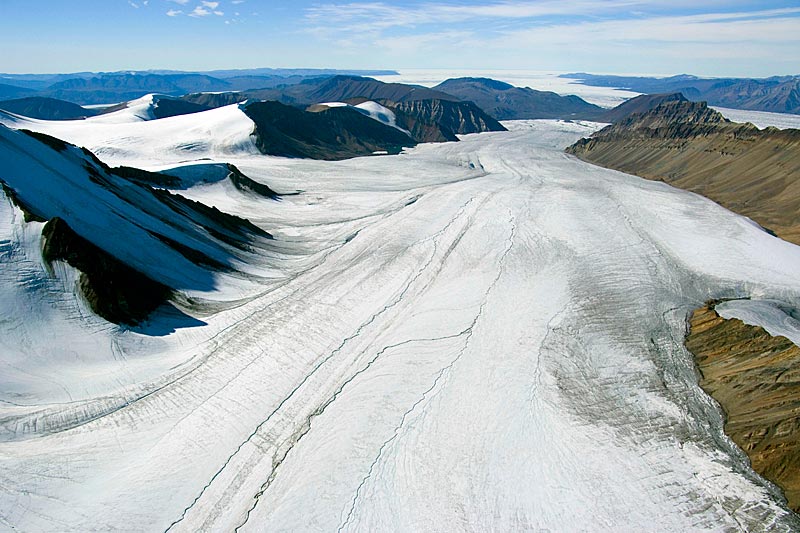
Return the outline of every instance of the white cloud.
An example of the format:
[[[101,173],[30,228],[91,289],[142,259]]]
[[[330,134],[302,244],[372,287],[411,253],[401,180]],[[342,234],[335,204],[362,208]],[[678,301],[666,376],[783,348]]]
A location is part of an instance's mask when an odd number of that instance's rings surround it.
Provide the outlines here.
[[[539,2],[521,1],[516,0],[468,6],[445,3],[428,3],[410,9],[380,2],[356,2],[341,4],[329,4],[315,6],[307,10],[307,18],[313,22],[364,23],[371,23],[373,28],[383,28],[407,26],[434,23],[453,23],[476,19],[522,19],[558,15],[589,15],[617,10],[650,3],[655,0],[581,0],[577,1],[545,0]]]
[[[212,1],[201,1],[199,5],[192,10],[185,13],[188,16],[198,18],[214,15],[221,17],[225,14],[222,10],[215,9],[220,5],[220,2]],[[174,17],[184,14],[184,10],[171,9],[166,12],[167,16]],[[190,0],[169,0],[182,4],[186,4]]]
[[[211,14],[211,11],[208,10],[203,7],[199,6],[197,6],[194,10],[189,13],[189,16],[194,17],[203,17],[207,16]]]
[[[181,5],[185,5],[189,3],[189,0],[168,0],[170,1]]]
[[[358,2],[317,5],[306,10],[306,19],[312,24],[318,24],[320,29],[335,25],[337,30],[352,31],[380,31],[399,27],[414,28],[428,24],[460,23],[469,21],[486,23],[565,16],[600,17],[607,19],[624,14],[625,20],[636,20],[636,12],[641,16],[647,16],[635,8],[665,8],[663,0],[579,0],[575,1],[545,0],[536,2],[513,0],[477,5],[455,5],[451,3],[428,3],[409,9],[381,2]],[[712,17],[747,18],[798,13],[800,8],[786,8],[767,11],[703,15]],[[684,6],[698,7],[697,0],[674,0],[669,3],[671,10]],[[731,3],[720,0],[706,0],[703,5],[707,10],[715,5],[728,7]]]
[[[429,66],[427,58],[436,58],[436,64],[456,64],[473,67],[565,69],[648,72],[668,74],[678,72],[744,74],[755,69],[762,72],[777,69],[784,73],[796,72],[800,66],[796,52],[800,43],[800,7],[755,10],[735,9],[737,2],[718,0],[674,0],[668,4],[660,0],[499,1],[475,5],[458,5],[440,0],[405,9],[385,2],[358,2],[317,5],[306,10],[307,32],[345,53],[371,47],[382,61],[401,66]]]
[[[233,5],[237,5],[241,4],[245,2],[245,0],[232,0],[232,2],[231,2]]]
[[[129,0],[128,2],[131,7],[138,9],[139,7],[139,5]]]

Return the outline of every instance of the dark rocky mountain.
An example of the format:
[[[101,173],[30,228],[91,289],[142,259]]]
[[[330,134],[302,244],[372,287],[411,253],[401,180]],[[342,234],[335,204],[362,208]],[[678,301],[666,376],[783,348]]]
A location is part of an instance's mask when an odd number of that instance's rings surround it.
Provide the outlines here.
[[[300,107],[306,107],[313,104],[329,102],[339,102],[355,98],[362,98],[375,101],[384,101],[396,103],[430,99],[452,101],[460,101],[457,97],[427,88],[419,86],[396,83],[384,83],[371,78],[339,75],[334,77],[309,79],[297,84],[269,89],[245,91],[241,97],[263,100],[274,100],[289,105]]]
[[[222,80],[208,76],[190,74],[160,75],[153,74],[143,75],[121,74],[117,75],[106,75],[90,78],[77,78],[56,83],[48,88],[53,91],[94,90],[112,90],[116,91],[145,90],[153,92],[166,93],[172,91],[178,91],[189,92],[193,90],[210,91],[227,89],[229,85]]]
[[[711,105],[731,108],[794,114],[800,113],[800,76],[787,76],[756,79],[728,78],[702,78],[685,74],[664,78],[612,76],[574,73],[561,75],[562,77],[576,79],[587,85],[620,88],[648,94],[681,92],[690,101],[706,101]]]
[[[603,108],[589,103],[574,95],[564,96],[551,92],[515,87],[509,84],[486,78],[456,78],[447,80],[433,88],[457,97],[461,100],[473,102],[497,120],[529,119],[581,119],[594,120],[604,112]]]
[[[725,81],[714,85],[708,90],[700,94],[700,98],[707,100],[710,104],[722,107],[796,114],[800,113],[800,77],[782,82],[757,80]]]
[[[208,76],[189,74],[161,75],[152,74],[142,75],[122,74],[118,75],[107,75],[90,78],[77,78],[53,84],[44,93],[45,95],[84,104],[94,104],[136,99],[150,93],[155,93],[178,96],[192,92],[207,91],[220,91],[231,90],[231,85],[223,80]]]
[[[183,96],[181,100],[209,108],[216,108],[243,102],[251,98],[247,92],[222,92],[220,93],[194,93]]]
[[[318,112],[305,111],[273,101],[249,103],[243,110],[256,124],[254,133],[259,150],[265,154],[290,157],[302,157],[315,159],[336,160],[372,154],[376,152],[398,153],[403,147],[413,146],[417,143],[404,132],[384,124],[346,107],[325,109]]]
[[[704,195],[733,211],[749,217],[781,238],[800,245],[800,130],[768,128],[762,131],[751,124],[732,123],[703,103],[670,100],[644,113],[632,115],[567,148],[567,152],[593,163],[650,179],[658,180]]]
[[[89,152],[47,135],[0,127],[0,159],[5,162],[0,183],[6,196],[24,212],[27,220],[48,221],[43,230],[43,258],[46,262],[65,261],[81,272],[78,288],[95,313],[114,323],[137,324],[169,299],[175,289],[207,290],[214,287],[214,271],[231,271],[255,249],[268,246],[271,235],[248,221],[168,191],[154,188],[144,182],[141,176],[155,174],[133,169],[111,169]]]
[[[15,99],[34,95],[37,91],[30,89],[26,88],[17,86],[4,84],[0,84],[0,100]]]
[[[46,81],[39,79],[18,78],[13,76],[5,75],[0,75],[0,84],[35,90],[43,90],[56,81],[57,80],[50,81]]]
[[[154,100],[153,113],[156,119],[189,114],[205,111],[212,108],[181,100],[176,98],[159,97]]]
[[[283,85],[291,85],[299,83],[309,78],[302,76],[292,76],[288,77],[276,76],[265,76],[243,75],[226,78],[223,79],[229,86],[228,90],[235,91],[260,89],[267,88],[271,88]]]
[[[457,141],[456,134],[466,134],[493,131],[505,131],[504,127],[477,106],[471,102],[456,102],[445,100],[428,99],[424,100],[413,100],[397,103],[381,100],[380,103],[393,110],[396,116],[398,125],[410,132],[415,140],[419,142],[434,142]]]
[[[337,76],[319,81],[308,81],[289,88],[288,92],[300,99],[305,98],[308,103],[314,103],[338,101],[359,97],[377,101],[388,101],[396,103],[424,100],[458,101],[460,98],[438,91],[420,86],[397,83],[385,83],[369,78],[353,76]]]
[[[437,142],[457,140],[456,135],[491,131],[506,131],[502,125],[473,103],[460,101],[457,97],[422,87],[393,83],[387,84],[373,79],[349,76],[337,76],[332,78],[312,80],[288,87],[235,93],[186,95],[183,99],[190,102],[211,107],[243,102],[249,99],[274,101],[304,109],[314,104],[330,102],[347,102],[359,100],[373,100],[395,112],[399,126],[411,132],[415,142]]]
[[[0,109],[26,117],[44,120],[71,120],[82,119],[97,114],[91,110],[86,109],[74,103],[50,98],[40,97],[26,97],[28,98],[0,101]]]
[[[458,97],[423,87],[393,83],[383,83],[373,79],[348,76],[339,76],[318,82],[307,82],[290,88],[294,98],[307,100],[313,103],[359,99],[373,100],[395,112],[399,126],[411,132],[416,142],[437,142],[458,140],[456,135],[493,131],[506,131],[501,124],[472,102],[459,101]]]
[[[647,112],[655,108],[664,103],[677,101],[678,102],[683,101],[684,102],[689,101],[680,93],[672,93],[668,94],[654,94],[650,95],[646,94],[632,98],[613,108],[604,112],[595,119],[599,122],[605,122],[614,123],[624,119],[634,114]]]

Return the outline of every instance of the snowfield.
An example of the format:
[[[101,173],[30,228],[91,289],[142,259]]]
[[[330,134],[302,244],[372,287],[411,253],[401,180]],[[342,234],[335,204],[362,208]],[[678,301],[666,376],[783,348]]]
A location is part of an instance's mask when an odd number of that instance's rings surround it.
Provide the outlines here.
[[[779,129],[800,129],[800,115],[759,111],[754,111],[724,108],[721,107],[711,106],[728,119],[735,122],[749,122],[761,129],[768,127],[775,127]]]
[[[226,159],[236,155],[260,155],[251,136],[255,124],[236,104],[199,113],[152,120],[146,118],[151,111],[152,94],[132,102],[131,107],[104,115],[83,120],[67,121],[51,121],[32,119],[0,111],[0,123],[10,128],[22,128],[44,133],[89,149],[108,165],[115,166],[124,164],[141,168],[152,167],[158,164],[176,164],[211,157]]]
[[[537,120],[504,123],[512,131],[465,136],[459,143],[425,144],[398,155],[327,162],[254,156],[240,111],[232,106],[195,115],[113,126],[40,123],[38,129],[96,150],[103,161],[154,169],[226,162],[282,193],[302,191],[275,202],[244,195],[220,180],[201,181],[180,193],[248,219],[272,234],[281,253],[250,266],[270,271],[277,260],[283,273],[249,294],[185,323],[164,312],[142,328],[116,328],[89,314],[74,293],[74,271],[47,273],[38,254],[39,223],[24,223],[20,212],[0,197],[0,329],[0,528],[24,531],[541,531],[794,531],[800,527],[775,488],[751,471],[746,456],[723,434],[720,408],[698,387],[695,367],[683,344],[687,313],[710,298],[756,298],[800,306],[800,248],[768,235],[748,221],[697,195],[587,164],[562,153],[564,148],[600,125]]]

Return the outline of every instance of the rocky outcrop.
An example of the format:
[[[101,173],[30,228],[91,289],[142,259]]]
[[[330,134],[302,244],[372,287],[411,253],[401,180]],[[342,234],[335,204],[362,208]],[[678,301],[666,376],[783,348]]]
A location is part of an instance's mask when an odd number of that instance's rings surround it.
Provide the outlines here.
[[[237,190],[246,193],[250,193],[275,200],[279,199],[280,195],[268,186],[254,180],[243,173],[233,164],[226,164],[229,171],[228,178]]]
[[[47,222],[42,230],[43,246],[42,251],[43,259],[49,263],[58,260],[64,261],[80,271],[79,287],[84,298],[94,312],[112,323],[132,325],[138,324],[170,297],[173,292],[170,288],[133,269],[78,235],[62,219],[55,217]]]
[[[273,101],[251,103],[242,108],[255,124],[254,134],[257,146],[262,153],[270,155],[330,160],[337,160],[372,154],[376,152],[398,153],[404,147],[412,146],[417,143],[404,132],[381,123],[347,107],[332,108],[317,112],[308,112]]]
[[[762,328],[748,325],[738,319],[722,319],[710,304],[693,312],[690,319],[690,329],[685,346],[692,352],[701,375],[700,386],[718,402],[725,412],[725,432],[749,457],[754,470],[783,489],[791,508],[800,513],[800,348],[784,337],[773,337]]]
[[[800,245],[800,130],[759,129],[751,124],[732,123],[703,103],[674,101],[664,103],[645,113],[632,115],[567,148],[567,152],[595,164],[667,183],[705,196],[733,211],[749,217],[785,240]]]
[[[433,89],[455,96],[464,101],[471,101],[495,119],[500,120],[529,119],[577,119],[596,120],[598,116],[604,112],[603,108],[589,103],[574,95],[562,96],[553,92],[516,87],[506,83],[486,78],[457,78],[446,80]]]
[[[208,108],[216,108],[243,102],[251,98],[243,92],[222,92],[220,93],[194,93],[183,96],[181,100]]]
[[[138,184],[156,188],[177,190],[189,188],[197,183],[183,180],[178,176],[174,175],[176,171],[172,169],[173,175],[168,172],[153,172],[131,167],[121,166],[110,169],[110,172]],[[279,199],[280,195],[266,185],[258,182],[244,174],[235,165],[229,164],[209,164],[208,167],[215,167],[225,172],[219,177],[201,181],[208,182],[219,181],[226,179],[238,190],[247,194],[252,194],[275,200]]]
[[[272,235],[247,220],[148,184],[175,185],[175,176],[127,168],[111,169],[89,152],[47,135],[0,127],[0,161],[4,194],[23,210],[26,220],[44,221],[42,255],[46,262],[65,261],[81,272],[78,285],[81,294],[97,314],[116,324],[137,324],[170,298],[175,290],[212,290],[218,272],[232,272],[268,246]],[[232,166],[226,169],[228,177],[237,187],[251,193],[272,193],[268,187],[255,183]]]
[[[441,100],[416,100],[398,103],[387,101],[379,102],[394,111],[399,126],[411,132],[414,139],[420,142],[433,142],[454,141],[458,140],[456,135],[494,131],[506,131],[505,127],[471,102],[453,102]]]
[[[625,119],[634,114],[648,112],[662,104],[672,102],[684,102],[689,101],[680,93],[669,93],[665,94],[661,94],[643,95],[632,98],[613,108],[604,112],[595,119],[599,122],[615,123]]]

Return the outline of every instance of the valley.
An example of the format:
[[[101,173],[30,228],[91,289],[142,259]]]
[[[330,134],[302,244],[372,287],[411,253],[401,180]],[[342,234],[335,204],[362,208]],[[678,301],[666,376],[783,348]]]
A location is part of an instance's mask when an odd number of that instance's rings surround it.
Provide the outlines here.
[[[6,330],[0,444],[2,523],[22,530],[55,529],[238,530],[306,529],[337,530],[427,529],[442,523],[459,524],[459,529],[637,529],[660,530],[745,528],[752,531],[791,531],[800,526],[776,489],[753,474],[743,453],[724,435],[722,414],[699,386],[692,357],[683,346],[686,314],[709,299],[762,295],[798,305],[799,250],[706,199],[662,184],[589,165],[563,153],[563,148],[598,129],[598,124],[556,121],[507,121],[508,131],[463,136],[459,142],[422,144],[396,155],[333,162],[265,157],[240,140],[233,107],[216,109],[227,136],[191,115],[124,126],[139,137],[81,133],[75,124],[67,140],[91,145],[109,164],[135,166],[182,176],[181,195],[245,218],[274,237],[271,250],[250,261],[248,284],[233,284],[229,274],[212,274],[231,289],[182,289],[172,303],[185,317],[164,307],[139,327],[115,328],[88,313],[70,285],[75,272],[59,265],[55,279],[43,271],[38,254],[39,222],[23,223],[21,212],[4,199],[1,223],[6,276],[28,275],[29,284],[3,282],[3,301],[17,318]],[[298,192],[276,200],[244,194],[225,181],[197,179],[223,161],[278,193]],[[55,331],[66,349],[44,349]],[[227,144],[203,142],[203,131]]]
[[[0,282],[0,533],[309,532],[800,533],[800,6],[790,1],[695,2],[502,0],[296,0],[130,0],[106,1],[6,0],[0,6]]]
[[[108,108],[37,97],[0,102],[0,318],[0,528],[30,531],[140,530],[144,531],[401,530],[521,530],[664,531],[703,530],[796,531],[800,525],[796,509],[793,387],[794,318],[800,305],[795,184],[797,130],[738,124],[678,93],[640,95],[608,110],[574,95],[517,87],[484,77],[464,77],[418,86],[354,76],[294,72],[291,83],[219,92],[148,94]],[[122,90],[167,82],[210,84],[208,76],[129,75]],[[796,115],[724,111],[763,126],[793,126]],[[616,102],[619,90],[590,87],[594,101]],[[267,83],[255,74],[224,83]],[[71,83],[90,89],[115,77]],[[732,316],[766,328],[741,329]]]

